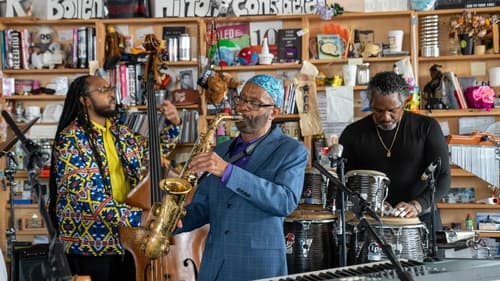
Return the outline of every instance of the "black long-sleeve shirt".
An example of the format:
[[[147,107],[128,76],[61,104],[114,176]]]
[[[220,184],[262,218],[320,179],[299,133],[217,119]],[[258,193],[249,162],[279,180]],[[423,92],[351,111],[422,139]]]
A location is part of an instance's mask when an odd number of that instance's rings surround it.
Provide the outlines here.
[[[386,174],[390,181],[388,192],[387,202],[393,206],[402,201],[408,202],[412,200],[417,200],[425,212],[430,206],[431,199],[430,194],[432,189],[428,186],[426,181],[421,181],[421,175],[430,164],[440,158],[441,162],[439,169],[435,171],[436,181],[435,203],[437,202],[448,192],[451,181],[449,162],[448,147],[442,131],[437,121],[433,118],[410,112],[404,112],[397,137],[391,150],[391,157],[387,157],[387,151],[381,143],[376,131],[376,126],[371,115],[355,122],[346,127],[339,138],[339,142],[343,147],[343,157],[347,160],[345,165],[346,171],[355,170],[375,170]],[[382,139],[387,147],[391,145],[396,129],[389,131],[379,130]]]

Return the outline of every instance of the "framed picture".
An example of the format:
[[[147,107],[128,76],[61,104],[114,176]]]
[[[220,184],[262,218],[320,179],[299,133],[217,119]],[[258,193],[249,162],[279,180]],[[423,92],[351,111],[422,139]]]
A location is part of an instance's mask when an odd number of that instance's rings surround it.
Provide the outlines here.
[[[195,89],[195,85],[194,72],[192,69],[188,69],[186,70],[180,70],[179,73],[180,88],[183,89]]]
[[[41,216],[37,214],[33,213],[34,214],[26,215],[24,216],[19,219],[19,226],[18,224],[19,230],[42,229],[46,227],[43,220]]]
[[[318,49],[318,53],[319,59],[339,59],[342,57],[343,49],[343,44],[342,40],[339,35],[335,34],[318,34],[317,37]]]
[[[445,203],[474,203],[475,201],[475,192],[474,188],[470,187],[459,187],[457,188],[450,188],[448,194],[443,197],[442,201]]]

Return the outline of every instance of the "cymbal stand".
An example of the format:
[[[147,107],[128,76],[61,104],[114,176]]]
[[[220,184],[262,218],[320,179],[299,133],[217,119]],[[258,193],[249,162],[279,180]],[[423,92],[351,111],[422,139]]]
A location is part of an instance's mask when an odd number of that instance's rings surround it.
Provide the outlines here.
[[[13,202],[14,194],[17,184],[14,178],[17,168],[17,162],[15,158],[15,154],[12,152],[1,152],[8,157],[6,169],[4,169],[4,175],[8,182],[3,182],[4,190],[8,185],[9,189],[10,215],[9,222],[9,226],[6,231],[8,257],[10,257],[10,271],[12,275],[15,271],[14,244],[16,240],[15,215],[14,206]]]

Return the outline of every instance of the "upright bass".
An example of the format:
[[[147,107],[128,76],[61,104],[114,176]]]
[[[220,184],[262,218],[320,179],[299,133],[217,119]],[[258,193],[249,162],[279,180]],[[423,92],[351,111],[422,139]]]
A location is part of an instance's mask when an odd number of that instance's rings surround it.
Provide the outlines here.
[[[154,34],[146,35],[144,46],[149,53],[144,73],[145,87],[145,92],[148,106],[147,110],[149,138],[150,164],[148,176],[136,187],[127,196],[126,203],[133,206],[142,208],[148,216],[147,224],[137,228],[120,228],[120,237],[123,247],[131,253],[134,259],[136,276],[136,281],[171,280],[163,278],[166,274],[166,270],[163,259],[160,255],[160,252],[154,253],[148,248],[154,247],[151,242],[152,238],[150,236],[151,229],[158,232],[158,227],[156,221],[150,218],[160,211],[161,200],[168,202],[164,204],[170,206],[164,211],[170,213],[174,216],[170,220],[176,221],[182,214],[184,197],[188,194],[191,188],[173,190],[166,190],[161,188],[160,183],[163,174],[161,163],[159,129],[157,118],[157,107],[156,102],[155,87],[157,80],[157,70],[159,59],[160,43],[156,38]],[[162,249],[161,253],[168,252],[169,238],[162,240],[155,241],[155,245],[161,245]],[[173,231],[176,222],[170,229]],[[149,244],[144,242],[149,240]]]
[[[161,179],[162,171],[160,164],[158,126],[156,120],[156,101],[154,91],[155,77],[150,74],[155,72],[149,70],[146,90],[148,97],[148,118],[151,166],[149,175],[139,186],[132,190],[127,199],[127,203],[133,206],[140,207],[148,213],[146,224],[142,227],[133,229],[129,228],[122,228],[120,232],[123,246],[132,253],[135,262],[136,272],[136,280],[195,280],[197,276],[197,266],[199,265],[208,230],[207,226],[191,232],[178,235],[175,246],[171,244],[172,233],[175,229],[177,222],[185,213],[184,205],[188,196],[196,182],[196,178],[191,173],[188,168],[191,159],[199,153],[211,150],[213,146],[213,140],[219,123],[225,120],[242,120],[241,116],[222,114],[217,115],[209,125],[206,133],[200,135],[193,147],[188,159],[178,176]],[[146,69],[154,68],[156,52],[153,50],[150,55]],[[154,37],[150,46],[156,49]],[[191,273],[186,269],[193,266]]]

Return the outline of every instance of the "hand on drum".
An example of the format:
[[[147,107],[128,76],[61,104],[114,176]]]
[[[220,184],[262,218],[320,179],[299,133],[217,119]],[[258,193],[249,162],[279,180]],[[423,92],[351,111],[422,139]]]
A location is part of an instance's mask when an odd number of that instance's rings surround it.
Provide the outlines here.
[[[400,202],[394,207],[393,207],[389,204],[386,202],[384,202],[384,213],[390,216],[392,216],[404,218],[410,218],[417,217],[419,213],[416,206],[414,204],[406,202]]]

